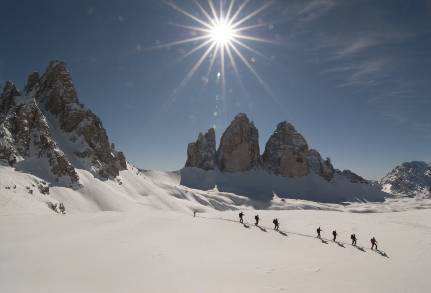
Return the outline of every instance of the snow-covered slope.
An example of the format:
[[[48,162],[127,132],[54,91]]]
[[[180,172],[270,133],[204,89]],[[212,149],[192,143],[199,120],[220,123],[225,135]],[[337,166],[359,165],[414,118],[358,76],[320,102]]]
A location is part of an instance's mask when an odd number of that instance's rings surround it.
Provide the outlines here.
[[[227,173],[216,170],[204,170],[197,168],[183,168],[181,171],[181,184],[187,186],[204,190],[213,189],[216,185],[219,190],[239,194],[254,199],[266,201],[271,200],[274,193],[283,198],[303,199],[324,202],[340,203],[346,201],[384,201],[386,194],[380,191],[378,187],[371,185],[367,183],[353,182],[347,177],[339,173],[335,173],[333,179],[329,182],[322,177],[312,173],[306,176],[292,178],[274,175],[262,170],[255,170],[244,172]]]
[[[202,191],[181,186],[178,172],[142,171],[130,165],[114,180],[99,180],[88,171],[77,169],[81,182],[75,189],[52,185],[47,189],[48,184],[36,176],[18,171],[8,166],[0,165],[0,292],[219,292],[284,292],[428,292],[431,283],[427,275],[431,268],[430,235],[431,200],[404,198],[388,200],[382,203],[363,203],[327,204],[302,200],[286,199],[275,196],[267,201],[254,201],[246,197],[214,190]],[[322,241],[313,238],[317,226],[322,226],[324,238],[329,238],[331,229],[337,229],[340,242]],[[62,202],[66,205],[66,215],[55,213],[47,205]],[[369,238],[377,236],[380,251],[370,251]],[[239,209],[245,212],[247,226],[242,226],[236,221]],[[356,233],[359,239],[357,248],[349,246],[349,233]],[[271,222],[276,217],[280,219],[281,233],[273,232]],[[261,216],[261,227],[255,227],[251,223],[255,213]],[[198,213],[193,219],[193,211]]]
[[[406,162],[396,167],[384,177],[380,181],[383,190],[396,196],[404,196],[424,198],[431,198],[431,164],[420,161],[413,161],[411,162]]]
[[[80,185],[70,188],[50,184],[42,179],[31,174],[18,171],[8,166],[0,165],[0,216],[23,214],[55,214],[49,207],[49,203],[64,202],[68,214],[91,213],[103,211],[134,211],[144,207],[160,210],[167,210],[188,213],[193,211],[204,212],[217,210],[222,211],[244,209],[266,209],[283,210],[304,209],[336,211],[346,211],[360,213],[368,213],[398,211],[427,208],[431,207],[431,201],[423,200],[411,200],[395,199],[372,203],[364,202],[355,202],[339,204],[322,203],[298,199],[292,199],[282,198],[276,195],[264,200],[252,200],[253,196],[243,196],[233,193],[219,191],[217,188],[205,191],[181,186],[179,172],[142,171],[130,165],[114,180],[102,180],[95,178],[89,171],[77,169],[80,179]]]
[[[362,214],[304,210],[292,211],[246,211],[246,222],[250,223],[255,213],[260,213],[262,227],[243,226],[236,222],[237,212],[212,212],[201,214],[194,218],[189,214],[143,207],[141,211],[124,213],[112,212],[66,216],[54,215],[29,215],[1,217],[0,233],[1,237],[0,254],[0,292],[79,292],[83,293],[92,292],[251,292],[352,292],[429,292],[431,281],[428,275],[431,269],[430,227],[431,210],[419,210],[397,213]],[[323,227],[323,236],[327,239],[333,228],[338,230],[340,244],[329,241],[323,242],[313,237],[317,226]],[[378,239],[380,252],[370,251],[369,240],[374,235]],[[274,217],[279,217],[281,233],[273,232],[271,222]],[[358,237],[358,248],[352,247],[348,241],[350,233],[356,233]]]

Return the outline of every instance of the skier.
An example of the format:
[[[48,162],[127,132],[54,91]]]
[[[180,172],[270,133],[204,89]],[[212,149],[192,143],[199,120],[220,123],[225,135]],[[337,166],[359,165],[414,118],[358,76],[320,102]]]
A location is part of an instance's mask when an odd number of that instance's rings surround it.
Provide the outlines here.
[[[55,203],[50,203],[50,205],[51,209],[57,213],[58,213],[57,206],[57,204]]]
[[[274,226],[274,230],[278,231],[279,229],[279,222],[277,218],[276,217],[273,221]]]
[[[243,223],[243,219],[244,213],[241,211],[239,214],[240,223]]]
[[[337,234],[336,230],[333,230],[332,235],[333,233],[333,240],[335,243],[337,235]]]
[[[355,234],[351,234],[352,246],[356,246],[357,239]]]
[[[259,222],[259,215],[256,215],[255,218],[255,226],[258,226]]]
[[[320,226],[319,226],[317,230],[317,238],[321,239],[321,232],[322,230]]]
[[[196,211],[193,211],[193,217],[196,217]]]
[[[371,238],[371,245],[372,243],[371,250],[373,250],[374,246],[376,250],[378,250],[377,245],[377,241],[374,236]]]
[[[62,214],[65,214],[65,207],[63,203],[60,203],[59,205],[59,209]]]

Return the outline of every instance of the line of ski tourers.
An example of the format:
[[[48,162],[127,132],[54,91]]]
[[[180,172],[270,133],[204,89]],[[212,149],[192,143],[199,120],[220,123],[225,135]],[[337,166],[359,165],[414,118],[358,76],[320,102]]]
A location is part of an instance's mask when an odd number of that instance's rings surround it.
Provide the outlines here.
[[[371,250],[375,249],[375,250],[379,249],[377,247],[377,240],[373,236],[370,241],[371,243]],[[350,238],[352,242],[352,246],[356,246],[357,242],[357,239],[356,234],[351,234]],[[273,219],[274,229],[275,231],[279,231],[279,221],[277,218]],[[321,235],[322,231],[321,227],[318,227],[316,231],[318,233],[317,234],[316,238],[321,239],[323,239]],[[243,224],[244,224],[244,213],[240,211],[239,216],[239,222]],[[332,233],[333,237],[332,241],[336,242],[337,236],[338,235],[336,230],[333,230]],[[255,226],[258,226],[260,218],[259,215],[255,215],[254,220],[255,218]]]
[[[48,204],[49,208],[51,208],[54,212],[64,214],[66,214],[66,210],[64,205],[61,201],[59,204],[50,202],[46,203]]]

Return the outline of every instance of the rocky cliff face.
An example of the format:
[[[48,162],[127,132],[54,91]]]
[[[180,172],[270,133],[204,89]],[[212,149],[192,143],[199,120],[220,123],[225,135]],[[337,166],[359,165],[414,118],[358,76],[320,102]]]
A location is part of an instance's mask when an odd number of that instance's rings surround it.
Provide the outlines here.
[[[126,161],[124,156],[121,152],[117,152],[114,147],[109,141],[107,134],[99,118],[91,111],[85,108],[79,101],[69,72],[65,63],[55,61],[50,63],[44,75],[37,82],[34,74],[29,77],[29,88],[36,101],[40,104],[43,111],[60,130],[61,141],[74,144],[73,153],[68,152],[68,156],[74,156],[74,161],[80,161],[81,164],[95,170],[98,175],[102,177],[114,177],[118,176],[120,170],[126,169]]]
[[[267,142],[262,158],[264,168],[273,173],[278,175],[290,177],[301,177],[309,174],[309,166],[307,161],[308,147],[307,143],[301,134],[297,132],[292,124],[285,122],[283,122],[278,124],[276,129]]]
[[[213,129],[205,135],[201,134],[196,142],[189,144],[187,161],[185,167],[195,167],[206,170],[218,170],[224,172],[240,172],[252,170],[263,170],[269,173],[286,177],[303,177],[313,173],[323,178],[330,183],[336,175],[345,177],[352,183],[368,184],[367,180],[348,170],[340,171],[334,168],[329,158],[323,159],[318,151],[310,149],[306,140],[295,128],[292,124],[285,122],[280,122],[266,144],[264,152],[261,157],[259,153],[258,130],[245,114],[238,114],[225,131],[222,136],[219,148],[215,155],[215,134]]]
[[[334,176],[335,170],[329,158],[327,158],[323,160],[319,152],[313,149],[309,149],[307,156],[307,162],[311,171],[312,169],[315,173],[324,178],[328,181],[332,180]]]
[[[260,154],[258,136],[258,130],[245,114],[242,113],[237,115],[222,135],[219,148],[217,152],[218,160],[218,166],[221,171],[232,172],[238,172],[247,171],[260,166]]]
[[[54,61],[50,63],[46,71],[41,77],[35,72],[30,75],[23,95],[10,83],[6,83],[0,102],[0,119],[1,126],[0,159],[5,160],[10,164],[14,164],[18,161],[31,159],[36,153],[38,157],[47,157],[52,174],[58,177],[67,176],[74,182],[79,180],[75,168],[85,169],[100,177],[109,178],[117,176],[120,171],[127,168],[124,155],[111,144],[100,120],[94,113],[84,107],[79,101],[67,67],[63,62]]]
[[[12,83],[8,82],[1,97],[2,107],[2,112],[0,126],[0,160],[5,160],[12,166],[26,159],[33,158],[39,159],[42,166],[45,160],[49,167],[49,171],[57,178],[63,178],[72,183],[78,181],[78,176],[74,168],[64,154],[58,147],[51,135],[48,124],[44,116],[35,101],[31,98],[21,96],[18,91]]]
[[[187,150],[187,156],[186,167],[196,167],[205,170],[212,170],[216,168],[216,147],[215,132],[214,128],[210,128],[208,132],[204,134],[200,133],[196,142],[189,144]]]
[[[397,196],[422,197],[431,198],[431,164],[420,161],[413,161],[411,162],[406,162],[396,167],[384,177],[379,182],[385,192],[387,192]]]

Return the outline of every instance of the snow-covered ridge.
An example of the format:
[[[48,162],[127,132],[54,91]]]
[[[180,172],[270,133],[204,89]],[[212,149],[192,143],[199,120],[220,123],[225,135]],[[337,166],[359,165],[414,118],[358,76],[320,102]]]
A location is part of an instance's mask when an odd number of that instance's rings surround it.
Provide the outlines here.
[[[65,186],[78,183],[79,177],[75,169],[84,169],[101,178],[114,178],[118,175],[120,170],[126,170],[126,162],[123,154],[115,150],[109,139],[100,119],[92,112],[80,103],[69,72],[65,63],[58,61],[52,61],[41,78],[36,71],[29,75],[27,83],[22,94],[11,81],[7,82],[0,97],[0,160],[20,170],[25,171],[53,183]]]
[[[205,134],[200,133],[196,142],[190,143],[187,150],[187,159],[185,167],[181,172],[181,184],[192,188],[211,189],[217,186],[220,190],[239,194],[266,201],[272,198],[273,192],[284,198],[296,198],[328,202],[356,201],[360,200],[383,201],[386,194],[371,184],[365,179],[349,170],[338,170],[334,168],[329,158],[323,159],[318,151],[310,148],[306,140],[295,128],[291,123],[280,122],[266,144],[264,152],[261,156],[257,129],[244,113],[240,113],[234,119],[222,135],[218,149],[216,151],[215,133],[213,128]]]
[[[421,161],[414,161],[410,162],[406,162],[396,167],[385,176],[379,182],[383,190],[396,196],[403,196],[423,198],[431,198],[431,164]]]
[[[139,211],[143,209],[173,211],[190,214],[194,211],[203,212],[234,210],[251,210],[258,209],[281,210],[319,210],[361,213],[373,213],[403,211],[413,209],[431,208],[431,200],[394,199],[383,202],[355,202],[338,204],[317,202],[300,199],[289,199],[274,195],[264,201],[228,192],[221,191],[217,188],[207,190],[193,189],[180,185],[180,176],[178,172],[143,171],[129,164],[127,170],[123,170],[115,180],[99,180],[86,170],[77,169],[81,185],[75,188],[70,188],[50,184],[44,180],[28,173],[20,172],[9,166],[0,164],[0,216],[22,214],[52,214],[48,204],[63,202],[68,214],[95,212],[102,211]]]
[[[193,188],[205,190],[217,189],[224,192],[229,192],[248,197],[255,200],[270,202],[273,198],[274,194],[281,198],[300,199],[320,202],[335,203],[359,201],[384,201],[387,194],[380,191],[379,187],[357,182],[352,182],[349,178],[339,173],[335,173],[334,178],[329,182],[320,176],[313,173],[302,177],[292,178],[274,175],[263,170],[253,170],[245,172],[240,172],[230,173],[217,170],[204,170],[197,168],[183,168],[181,171],[181,184]]]

